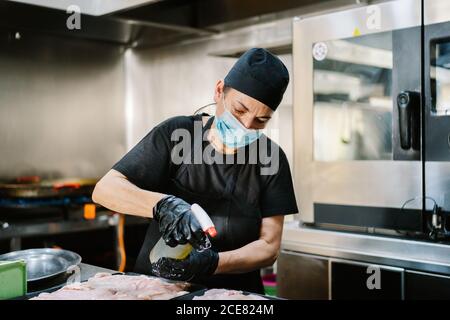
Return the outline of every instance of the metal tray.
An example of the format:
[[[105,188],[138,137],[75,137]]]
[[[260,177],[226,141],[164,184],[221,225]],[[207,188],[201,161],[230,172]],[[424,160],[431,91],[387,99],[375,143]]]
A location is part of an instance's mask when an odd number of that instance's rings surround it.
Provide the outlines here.
[[[37,291],[30,293],[29,293],[24,296],[13,299],[14,300],[28,300],[37,296],[42,293],[50,293],[58,290],[65,286],[67,284],[62,284],[43,290]],[[198,285],[199,284],[190,283],[190,286],[187,288],[188,294],[173,298],[173,299],[170,300],[176,300],[181,297],[192,294],[193,293],[204,289],[206,290],[204,286]],[[121,275],[126,274],[124,275],[139,276],[143,274],[132,273],[132,272],[128,273],[128,272],[124,273],[119,272],[111,274],[114,275]],[[165,279],[162,280],[169,282],[170,283],[177,283],[177,281],[173,281]],[[87,280],[83,281],[81,282],[86,282]],[[151,277],[153,276],[148,276]]]
[[[194,297],[204,295],[207,290],[210,290],[206,288],[203,288],[203,289],[189,293],[190,294],[183,295],[175,298],[172,300],[193,300]],[[286,300],[281,298],[254,293],[243,291],[242,291],[244,295],[251,295],[249,294],[260,296],[266,299],[271,300]],[[244,301],[246,300],[241,300]],[[250,301],[252,300],[247,300]],[[254,300],[257,301],[259,300]]]

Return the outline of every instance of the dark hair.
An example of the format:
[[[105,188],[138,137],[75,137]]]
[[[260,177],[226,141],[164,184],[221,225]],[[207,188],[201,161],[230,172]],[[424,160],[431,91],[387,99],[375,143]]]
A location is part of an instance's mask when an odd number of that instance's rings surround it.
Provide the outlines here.
[[[223,91],[224,95],[232,88],[229,86],[224,85]]]

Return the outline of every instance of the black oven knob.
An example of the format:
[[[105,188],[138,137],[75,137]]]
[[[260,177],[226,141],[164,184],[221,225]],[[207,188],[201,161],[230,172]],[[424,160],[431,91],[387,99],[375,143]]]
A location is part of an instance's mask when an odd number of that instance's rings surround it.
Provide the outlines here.
[[[406,107],[408,105],[409,101],[409,95],[405,92],[403,92],[398,95],[397,103],[398,102],[399,107]]]

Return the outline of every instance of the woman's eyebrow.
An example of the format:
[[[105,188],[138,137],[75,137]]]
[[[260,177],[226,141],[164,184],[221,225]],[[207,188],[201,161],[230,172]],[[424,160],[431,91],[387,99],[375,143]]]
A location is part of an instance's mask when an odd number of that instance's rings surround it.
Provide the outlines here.
[[[260,117],[256,117],[261,120],[262,119],[271,119],[271,116],[258,116]],[[244,108],[248,111],[250,110],[240,101],[238,100],[236,101]]]
[[[249,107],[248,109],[243,103],[238,100],[236,101],[244,108],[248,111],[249,111]]]

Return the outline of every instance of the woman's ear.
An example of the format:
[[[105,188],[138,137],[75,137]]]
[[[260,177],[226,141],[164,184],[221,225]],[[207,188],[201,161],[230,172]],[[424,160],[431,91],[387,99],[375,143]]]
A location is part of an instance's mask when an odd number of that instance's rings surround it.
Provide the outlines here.
[[[214,100],[216,103],[217,104],[221,101],[223,92],[224,92],[224,81],[221,79],[217,81],[215,88],[214,96]]]

